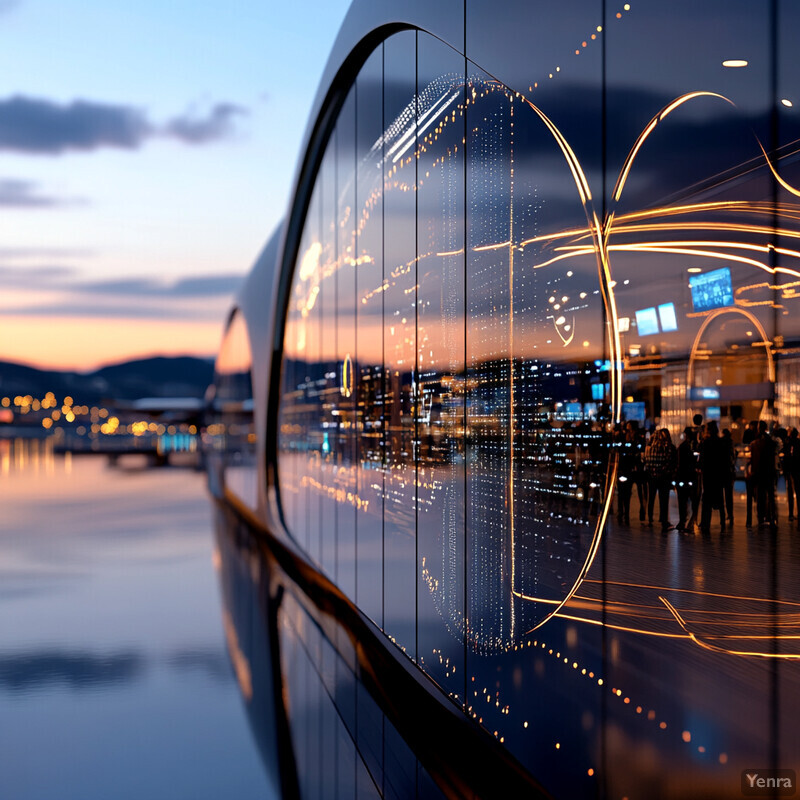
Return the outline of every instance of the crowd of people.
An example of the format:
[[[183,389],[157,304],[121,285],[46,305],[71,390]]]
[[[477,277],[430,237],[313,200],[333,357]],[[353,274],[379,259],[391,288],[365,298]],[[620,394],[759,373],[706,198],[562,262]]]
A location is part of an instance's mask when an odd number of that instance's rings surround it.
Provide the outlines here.
[[[736,480],[743,480],[746,488],[746,527],[751,528],[756,519],[758,525],[775,529],[778,521],[777,493],[779,477],[783,475],[786,491],[789,521],[795,521],[795,509],[800,518],[800,439],[797,428],[785,429],[776,423],[768,424],[765,420],[747,422],[740,444],[734,444],[730,429],[720,430],[715,419],[704,423],[702,415],[696,414],[691,425],[684,429],[680,443],[676,446],[668,429],[663,427],[647,433],[634,421],[628,421],[617,431],[615,444],[618,452],[617,503],[617,522],[629,526],[631,503],[635,486],[638,499],[639,521],[646,526],[653,527],[655,507],[658,500],[658,523],[664,533],[673,529],[692,534],[698,526],[702,533],[710,533],[713,517],[718,513],[721,532],[731,529],[734,521],[734,485]],[[670,496],[673,490],[677,493],[678,521],[674,526],[669,519]]]

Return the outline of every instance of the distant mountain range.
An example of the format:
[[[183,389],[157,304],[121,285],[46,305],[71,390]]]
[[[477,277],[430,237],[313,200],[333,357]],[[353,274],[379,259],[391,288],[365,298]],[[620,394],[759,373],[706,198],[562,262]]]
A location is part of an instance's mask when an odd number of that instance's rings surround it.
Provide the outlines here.
[[[184,356],[180,357],[153,357],[106,366],[89,373],[81,373],[70,371],[48,371],[13,362],[0,361],[0,396],[30,395],[40,398],[51,390],[60,402],[66,394],[72,396],[75,403],[90,404],[112,400],[133,400],[145,397],[202,397],[213,377],[213,363],[211,359]]]

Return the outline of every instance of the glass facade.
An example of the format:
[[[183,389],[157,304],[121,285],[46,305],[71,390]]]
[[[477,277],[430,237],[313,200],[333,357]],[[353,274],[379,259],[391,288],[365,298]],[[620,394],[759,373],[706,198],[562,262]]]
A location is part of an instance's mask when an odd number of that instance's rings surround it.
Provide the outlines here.
[[[800,26],[793,3],[777,2],[773,19],[762,5],[736,0],[621,5],[571,0],[551,30],[519,11],[537,55],[519,57],[518,29],[494,66],[485,51],[500,20],[482,6],[467,10],[467,57],[421,30],[394,33],[367,58],[342,106],[317,173],[288,300],[278,419],[278,478],[284,526],[308,556],[461,710],[491,733],[556,797],[723,797],[737,792],[742,768],[800,767],[794,719],[800,709],[795,628],[799,442],[800,298],[800,173],[796,159],[800,77],[787,32]],[[305,671],[331,661],[338,721],[359,720],[353,740],[376,787],[387,764],[389,725],[322,642]],[[297,613],[284,635],[302,639]]]
[[[246,322],[240,311],[236,310],[231,316],[216,360],[210,411],[211,421],[206,430],[207,444],[204,450],[209,463],[209,472],[214,475],[220,486],[230,492],[250,509],[256,509],[258,492],[258,472],[256,460],[256,439],[253,413],[252,356]]]

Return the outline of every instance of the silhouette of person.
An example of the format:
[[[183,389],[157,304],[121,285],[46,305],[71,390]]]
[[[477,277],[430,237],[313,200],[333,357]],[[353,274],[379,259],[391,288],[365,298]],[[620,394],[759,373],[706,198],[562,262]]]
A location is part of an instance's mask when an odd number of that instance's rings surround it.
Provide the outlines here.
[[[727,464],[728,458],[724,448],[725,446],[718,434],[719,430],[716,421],[712,420],[706,424],[706,436],[700,441],[699,452],[699,465],[702,478],[701,531],[705,534],[709,534],[712,514],[712,510],[719,510],[721,531],[725,532],[725,513],[723,497],[723,473],[728,469]]]
[[[758,422],[758,436],[751,444],[751,472],[754,485],[759,525],[775,525],[776,521],[775,497],[776,463],[778,449],[774,440],[769,434],[766,421],[762,420]]]
[[[684,438],[677,450],[677,468],[675,478],[675,482],[678,499],[679,521],[676,529],[681,532],[692,532],[697,516],[698,496],[698,461],[697,442],[694,428],[688,425],[684,430]]]
[[[800,516],[800,438],[797,428],[793,427],[790,430],[784,446],[783,463],[784,474],[786,483],[787,498],[790,522],[795,519],[795,498],[797,502],[797,516]]]
[[[733,526],[733,493],[735,477],[736,459],[736,451],[733,442],[730,429],[725,428],[722,432],[722,438],[723,448],[726,459],[725,468],[722,476],[724,500],[728,526]]]
[[[669,496],[671,489],[677,461],[677,452],[672,442],[668,429],[664,428],[657,430],[645,452],[644,462],[649,478],[648,525],[653,525],[653,515],[656,493],[659,499],[659,520],[663,533],[674,527],[669,523],[668,514]]]

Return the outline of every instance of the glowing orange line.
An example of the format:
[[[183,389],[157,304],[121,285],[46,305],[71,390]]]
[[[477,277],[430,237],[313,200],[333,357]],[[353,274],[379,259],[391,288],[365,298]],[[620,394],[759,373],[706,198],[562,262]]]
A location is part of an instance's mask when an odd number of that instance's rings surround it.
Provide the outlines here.
[[[618,201],[620,197],[629,173],[638,152],[647,138],[658,123],[659,117],[654,117],[638,138],[628,156],[618,179],[614,194],[614,200]]]
[[[691,248],[683,248],[664,245],[644,245],[632,244],[630,245],[610,245],[609,250],[633,252],[657,252],[699,256],[719,260],[728,260],[748,264],[771,274],[780,273],[800,277],[800,272],[784,267],[771,268],[765,263],[746,257]]]
[[[595,579],[587,579],[586,583],[597,584],[604,583],[608,585],[624,586],[630,588],[640,588],[658,591],[663,591],[687,593],[703,597],[719,597],[729,599],[733,599],[756,602],[780,603],[786,605],[800,608],[800,602],[763,598],[708,592],[704,592],[692,589],[682,589],[673,587],[643,584],[610,580],[602,581]]]
[[[703,335],[709,324],[720,316],[731,313],[741,314],[756,327],[765,346],[768,365],[768,376],[770,381],[774,382],[776,378],[776,372],[774,358],[769,343],[766,331],[757,317],[750,312],[740,307],[718,309],[705,318],[696,335],[691,348],[687,369],[687,385],[691,387],[694,379],[694,363],[698,354],[698,349]]]
[[[650,122],[638,137],[623,166],[614,191],[614,200],[619,201],[629,173],[638,152],[655,127],[674,110],[689,100],[703,96],[719,98],[735,107],[734,103],[725,96],[715,93],[704,91],[698,91],[685,94],[679,97],[660,111]]]
[[[477,246],[473,248],[473,252],[482,252],[487,251],[496,250],[508,247],[511,245],[511,241],[505,241],[505,242],[494,244],[489,245]]]
[[[792,194],[796,196],[800,197],[800,190],[793,187],[784,180],[774,168],[766,151],[757,137],[756,138],[757,143],[763,154],[769,168],[774,177],[781,186]]]
[[[554,615],[562,619],[570,620],[621,631],[662,638],[674,638],[681,639],[690,638],[685,634],[676,634],[666,633],[622,626],[607,623],[604,625],[602,621],[589,619],[577,616],[556,612]],[[524,636],[532,633],[540,627],[541,623],[522,635]]]
[[[671,603],[663,597],[658,597],[671,612],[680,626],[694,643],[703,648],[715,652],[720,652],[732,655],[748,656],[753,657],[788,659],[793,660],[800,659],[800,654],[784,654],[768,653],[756,651],[748,651],[732,650],[712,645],[701,640],[689,630],[685,622],[681,616]]]

